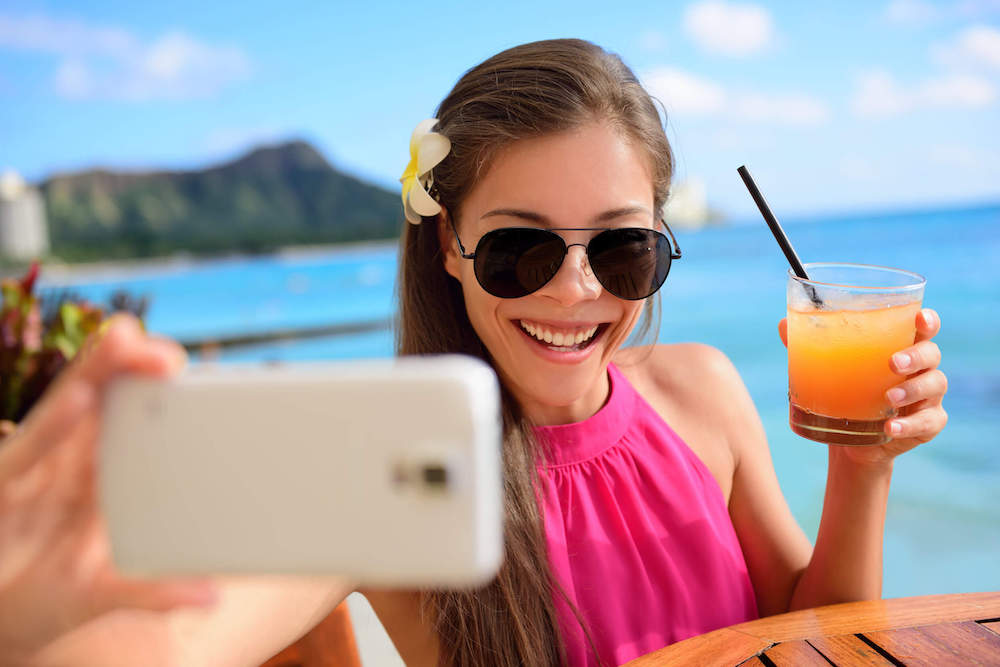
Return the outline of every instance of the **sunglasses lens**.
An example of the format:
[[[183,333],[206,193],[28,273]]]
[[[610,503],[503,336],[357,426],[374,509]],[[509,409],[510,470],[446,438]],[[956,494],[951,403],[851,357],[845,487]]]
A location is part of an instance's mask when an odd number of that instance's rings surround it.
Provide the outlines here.
[[[489,232],[483,236],[477,245],[474,266],[476,277],[482,287],[492,295],[502,298],[518,298],[534,292],[550,280],[557,272],[566,253],[565,243],[557,234],[543,229],[521,228],[503,228]]]
[[[656,292],[665,280],[670,268],[671,256],[669,241],[663,234],[651,229],[625,228],[604,231],[593,238],[588,247],[589,260],[596,276],[604,288],[617,297],[628,300],[636,300],[645,298]]]

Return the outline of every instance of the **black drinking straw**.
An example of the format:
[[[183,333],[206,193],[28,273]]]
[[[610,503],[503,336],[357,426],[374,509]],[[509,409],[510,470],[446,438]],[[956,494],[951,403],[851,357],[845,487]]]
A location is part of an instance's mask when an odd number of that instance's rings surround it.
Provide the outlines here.
[[[773,214],[767,203],[744,164],[738,168],[738,172],[784,254],[796,276],[804,280],[809,280],[808,276],[788,238],[777,219]],[[811,284],[805,286],[814,304],[818,306],[822,306],[822,301]]]

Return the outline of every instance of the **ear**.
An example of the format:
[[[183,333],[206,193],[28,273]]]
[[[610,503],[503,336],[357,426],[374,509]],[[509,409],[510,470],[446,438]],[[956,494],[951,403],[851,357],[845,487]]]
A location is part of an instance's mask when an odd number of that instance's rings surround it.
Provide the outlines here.
[[[460,264],[462,260],[459,251],[449,212],[446,208],[442,207],[442,211],[437,216],[435,222],[442,254],[442,259],[445,271],[454,278],[460,280]]]

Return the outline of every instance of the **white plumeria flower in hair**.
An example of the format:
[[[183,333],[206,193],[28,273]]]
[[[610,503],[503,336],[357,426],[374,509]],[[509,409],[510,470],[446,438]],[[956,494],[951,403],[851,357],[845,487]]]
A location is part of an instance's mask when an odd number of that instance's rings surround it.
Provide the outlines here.
[[[443,208],[429,195],[429,190],[433,183],[432,169],[444,159],[450,150],[451,142],[445,135],[429,131],[437,124],[438,120],[431,118],[419,123],[411,136],[410,145],[410,160],[400,179],[402,186],[402,199],[406,218],[410,223],[419,224],[424,216],[431,216],[440,213]]]

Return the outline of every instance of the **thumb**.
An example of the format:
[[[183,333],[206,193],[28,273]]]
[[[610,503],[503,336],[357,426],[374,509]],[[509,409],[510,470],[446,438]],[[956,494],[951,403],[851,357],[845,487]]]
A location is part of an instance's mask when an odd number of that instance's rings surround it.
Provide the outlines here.
[[[114,574],[108,574],[110,580],[103,586],[93,600],[92,614],[98,615],[112,610],[125,608],[152,611],[167,611],[179,607],[210,607],[219,600],[219,591],[215,582],[208,578],[172,579],[132,579],[120,578]]]
[[[779,336],[786,349],[788,344],[787,339],[787,318],[782,318],[778,325],[778,330]]]

